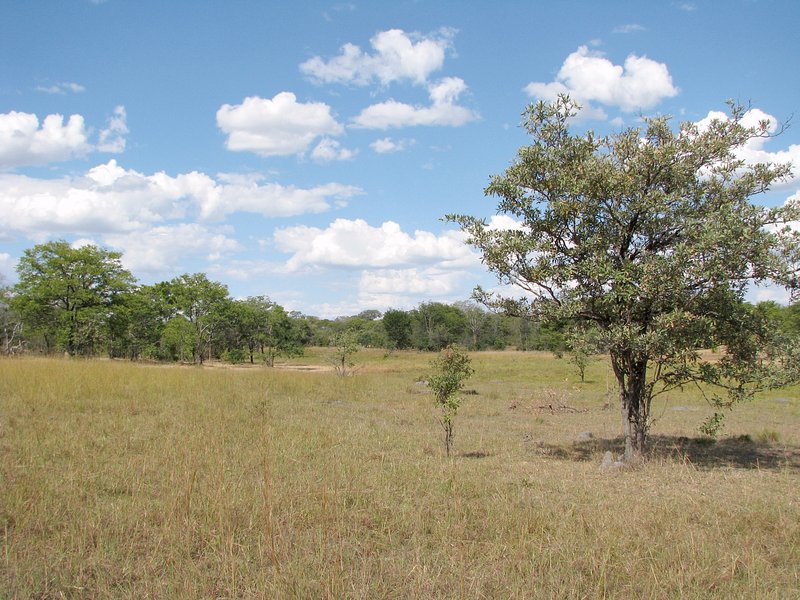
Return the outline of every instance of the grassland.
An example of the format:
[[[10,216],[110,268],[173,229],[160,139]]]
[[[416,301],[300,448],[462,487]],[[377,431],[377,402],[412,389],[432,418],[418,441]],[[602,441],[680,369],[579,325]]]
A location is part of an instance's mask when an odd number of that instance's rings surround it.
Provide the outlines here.
[[[455,425],[455,457],[446,459],[431,397],[417,381],[432,357],[422,354],[363,352],[356,356],[362,367],[354,377],[339,378],[325,371],[256,368],[168,367],[120,362],[46,359],[0,359],[0,598],[800,598],[800,392],[791,388],[740,407],[729,419],[723,438],[712,444],[698,437],[697,427],[710,410],[696,395],[676,393],[656,403],[652,457],[642,466],[632,470],[600,471],[604,452],[621,450],[620,420],[606,363],[592,363],[582,384],[569,364],[541,354],[481,353],[473,355],[476,370]],[[297,363],[322,364],[321,354],[311,354]]]

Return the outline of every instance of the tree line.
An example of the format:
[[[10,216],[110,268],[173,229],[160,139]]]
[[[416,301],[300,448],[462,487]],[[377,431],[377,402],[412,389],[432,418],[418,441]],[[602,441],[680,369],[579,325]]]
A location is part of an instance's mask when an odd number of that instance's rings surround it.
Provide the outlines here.
[[[331,346],[345,331],[359,346],[436,351],[454,343],[472,349],[564,350],[566,328],[561,324],[541,326],[525,319],[487,311],[468,300],[451,304],[425,301],[412,310],[365,310],[356,315],[327,319],[289,311],[263,294],[242,299],[232,298],[225,284],[209,279],[204,273],[186,274],[151,285],[140,284],[122,264],[122,254],[92,245],[73,247],[63,239],[36,245],[24,252],[17,267],[19,283],[3,287],[0,301],[3,353],[7,355],[24,352],[89,356],[203,363],[208,358],[273,365],[277,358],[299,355],[306,346]]]

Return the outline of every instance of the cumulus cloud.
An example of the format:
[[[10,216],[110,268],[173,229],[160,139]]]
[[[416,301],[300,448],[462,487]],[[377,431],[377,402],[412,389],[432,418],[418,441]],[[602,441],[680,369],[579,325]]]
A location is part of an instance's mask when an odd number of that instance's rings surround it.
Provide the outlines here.
[[[532,82],[525,87],[525,91],[532,97],[545,100],[551,100],[561,93],[566,93],[585,106],[587,110],[592,110],[591,101],[630,112],[653,107],[666,98],[673,97],[679,93],[679,89],[673,85],[671,76],[666,65],[644,57],[629,55],[622,66],[614,64],[600,53],[583,46],[566,58],[554,81],[550,82]],[[604,114],[595,108],[594,118],[604,118]]]
[[[316,83],[343,83],[363,86],[375,81],[385,85],[395,81],[408,80],[416,84],[424,84],[432,73],[442,68],[446,52],[451,45],[455,31],[451,29],[442,29],[432,35],[425,36],[415,33],[407,33],[398,28],[377,33],[370,41],[374,54],[366,53],[359,47],[351,43],[344,44],[340,50],[340,54],[326,61],[317,55],[300,65],[300,70]]]
[[[374,152],[381,154],[404,151],[408,146],[415,144],[415,140],[411,139],[406,140],[406,139],[397,140],[387,137],[373,141],[370,145]]]
[[[423,107],[415,106],[391,100],[369,106],[353,119],[353,125],[358,128],[375,129],[384,129],[408,126],[461,126],[480,117],[476,112],[457,104],[458,97],[468,88],[463,80],[456,77],[449,77],[428,86],[431,106]]]
[[[322,212],[345,204],[349,198],[360,193],[361,189],[336,183],[331,183],[309,188],[300,188],[263,181],[261,176],[220,175],[216,179],[203,173],[193,172],[171,176],[163,172],[148,175],[124,168],[112,160],[89,170],[84,176],[53,179],[40,179],[17,174],[0,174],[0,211],[4,215],[0,234],[17,232],[25,234],[73,232],[78,233],[117,233],[138,231],[174,220],[194,216],[206,221],[220,220],[234,212],[247,212],[269,217],[281,217]]]
[[[489,220],[487,224],[487,230],[494,231],[501,230],[523,230],[526,228],[522,223],[507,215],[501,214],[499,215],[493,215]]]
[[[97,149],[102,152],[115,153],[120,153],[124,151],[126,146],[126,141],[125,136],[129,131],[127,125],[127,114],[124,106],[120,105],[115,108],[113,114],[108,120],[107,127],[100,131],[98,140]]]
[[[385,309],[390,307],[397,308],[411,308],[417,304],[420,297],[427,298],[440,298],[455,295],[467,279],[472,281],[475,276],[468,271],[459,269],[451,270],[434,267],[427,268],[385,269],[362,272],[358,285],[359,302],[362,306]]]
[[[37,91],[49,94],[53,94],[64,95],[68,93],[80,93],[84,92],[86,88],[82,85],[74,82],[62,82],[47,86],[38,86],[34,89]]]
[[[97,144],[92,143],[83,116],[78,114],[70,115],[65,124],[63,114],[48,114],[41,123],[36,114],[13,111],[0,114],[0,169],[10,169],[22,166],[32,166],[80,158],[93,151],[116,153],[122,152],[125,147],[125,137],[127,131],[125,106],[117,106],[106,127],[99,132]]]
[[[322,266],[360,268],[391,268],[408,267],[423,264],[446,264],[452,267],[462,267],[475,264],[475,256],[464,243],[464,235],[457,231],[446,232],[440,236],[424,231],[416,231],[413,236],[403,232],[397,223],[388,221],[377,227],[370,226],[365,220],[337,219],[325,229],[303,226],[289,227],[275,230],[275,245],[280,251],[292,254],[286,265],[287,271],[294,271],[304,267]]]
[[[174,274],[182,270],[181,264],[194,258],[203,258],[209,261],[215,261],[227,254],[243,249],[240,243],[222,232],[215,231],[196,223],[183,223],[171,225],[158,226],[141,232],[117,234],[111,234],[104,236],[105,243],[121,251],[123,265],[133,273],[150,275],[161,274]]]
[[[300,103],[292,92],[280,92],[271,99],[256,97],[248,97],[239,105],[223,104],[216,113],[217,126],[227,135],[226,146],[231,151],[250,151],[264,157],[303,154],[317,138],[342,134],[343,128],[332,115],[330,107],[323,103]]]
[[[771,151],[765,147],[775,138],[765,137],[751,138],[743,147],[738,148],[735,152],[738,158],[744,160],[746,164],[766,163],[781,164],[789,163],[792,168],[792,177],[786,181],[776,183],[772,189],[779,190],[790,188],[795,189],[800,179],[800,145],[794,144],[783,150]],[[780,121],[775,117],[757,108],[752,108],[743,114],[741,124],[746,127],[756,127],[763,122],[768,122],[767,132],[774,135],[780,127]],[[707,115],[696,123],[701,131],[708,127],[713,120],[727,121],[729,117],[726,113],[719,111],[710,111]]]
[[[37,165],[66,160],[87,154],[92,148],[85,125],[84,118],[80,115],[71,115],[65,124],[63,115],[53,114],[46,116],[41,123],[35,114],[12,111],[0,115],[0,168],[11,168],[26,165]]]
[[[327,162],[347,160],[354,158],[357,152],[349,149],[343,148],[339,142],[331,138],[323,138],[311,153],[311,158],[319,162]]]
[[[349,199],[364,192],[358,187],[335,183],[330,183],[308,188],[299,188],[292,185],[286,186],[270,182],[262,183],[263,177],[259,175],[249,176],[223,174],[219,176],[220,181],[216,183],[210,193],[198,195],[201,210],[200,217],[206,220],[218,220],[232,213],[245,212],[259,214],[265,217],[285,217],[326,212],[335,206],[344,207]]]

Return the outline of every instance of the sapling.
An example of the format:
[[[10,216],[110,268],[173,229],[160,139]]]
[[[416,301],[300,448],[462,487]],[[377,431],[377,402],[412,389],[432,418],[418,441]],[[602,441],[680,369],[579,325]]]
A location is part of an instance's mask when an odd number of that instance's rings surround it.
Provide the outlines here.
[[[358,342],[357,332],[353,330],[346,330],[336,334],[331,342],[331,350],[327,360],[333,365],[335,371],[338,376],[343,377],[353,374],[355,364],[352,359],[352,355],[358,352],[362,348]]]
[[[432,371],[428,378],[428,385],[434,394],[437,406],[441,408],[442,414],[440,421],[444,431],[444,440],[447,457],[449,457],[453,442],[453,421],[461,402],[460,392],[465,382],[474,372],[471,366],[471,359],[456,346],[452,345],[442,350],[437,358],[431,363]]]

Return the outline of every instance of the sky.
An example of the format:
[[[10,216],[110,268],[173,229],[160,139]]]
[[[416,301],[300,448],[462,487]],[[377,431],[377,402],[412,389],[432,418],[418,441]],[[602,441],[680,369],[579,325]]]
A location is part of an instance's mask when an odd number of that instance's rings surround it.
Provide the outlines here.
[[[497,285],[455,225],[443,221],[444,214],[459,213],[495,219],[497,200],[483,194],[491,176],[502,173],[529,139],[519,124],[526,105],[566,91],[584,106],[572,127],[607,134],[640,124],[643,116],[671,114],[675,123],[707,119],[725,111],[728,98],[748,105],[750,121],[766,118],[781,135],[741,149],[743,159],[792,162],[797,176],[755,200],[769,206],[800,198],[800,46],[797,42],[800,6],[796,0],[658,1],[359,1],[2,0],[0,8],[0,224],[0,275],[8,285],[16,281],[15,265],[25,249],[54,238],[121,251],[123,264],[144,284],[200,271],[225,284],[234,298],[265,294],[288,309],[330,319],[370,309],[410,309],[425,301],[466,301],[475,285]],[[776,289],[753,292],[755,300],[783,297]]]

